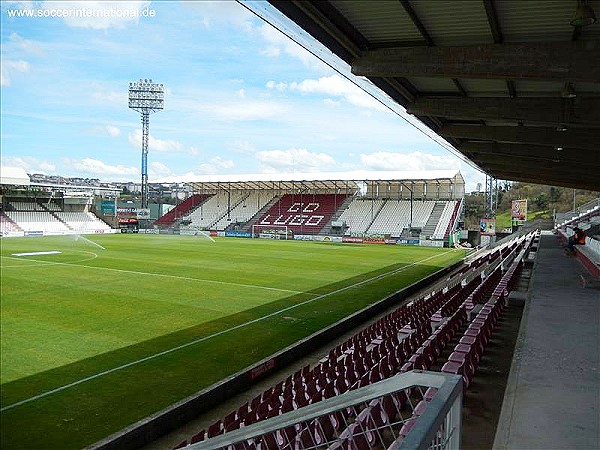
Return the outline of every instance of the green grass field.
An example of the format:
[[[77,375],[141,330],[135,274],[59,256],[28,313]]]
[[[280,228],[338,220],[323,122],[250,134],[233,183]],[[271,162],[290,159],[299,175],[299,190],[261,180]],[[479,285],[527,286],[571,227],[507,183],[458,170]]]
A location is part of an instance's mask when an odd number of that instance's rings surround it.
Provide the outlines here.
[[[143,235],[98,235],[85,238],[59,237],[1,239],[1,448],[40,448],[65,449],[85,447],[232,374],[447,265],[464,258],[462,251],[416,247],[368,245],[346,245],[306,242],[233,239],[218,239],[214,242],[198,237]],[[18,256],[13,254],[46,251],[61,253]]]

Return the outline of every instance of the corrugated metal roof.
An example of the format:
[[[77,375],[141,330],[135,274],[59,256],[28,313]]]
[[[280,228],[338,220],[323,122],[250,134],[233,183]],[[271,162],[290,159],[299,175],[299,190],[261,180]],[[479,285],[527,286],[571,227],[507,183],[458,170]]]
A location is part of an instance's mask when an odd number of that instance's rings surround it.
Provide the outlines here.
[[[377,181],[400,180],[422,180],[451,179],[461,175],[459,169],[452,169],[450,170],[410,171],[369,171],[329,172],[307,173],[276,173],[242,174],[198,175],[191,177],[166,177],[157,181],[157,183],[195,182],[199,183],[203,182],[210,183],[249,182],[264,182],[273,183],[282,182],[323,181]]]
[[[24,169],[16,167],[0,166],[0,185],[11,185],[30,186],[30,178]]]
[[[400,2],[396,0],[377,0],[370,2],[363,2],[335,0],[330,3],[347,18],[351,21],[353,25],[370,43],[375,44],[385,42],[422,40],[421,34],[404,10]]]
[[[573,28],[569,23],[575,10],[576,2],[561,0],[527,1],[504,1],[495,1],[497,15],[502,25],[502,32],[506,43],[534,42],[551,40],[556,41],[570,40],[573,33]]]
[[[493,38],[491,34],[483,2],[478,2],[470,0],[420,0],[409,2],[428,32],[436,46],[463,45],[470,45],[484,43],[493,43]]]
[[[590,154],[589,149],[597,134],[600,142],[600,100],[594,97],[600,93],[600,23],[585,27],[574,27],[570,24],[577,7],[576,0],[351,0],[306,0],[300,1],[268,0],[272,4],[350,64],[354,73],[368,77],[371,82],[453,146],[463,149],[470,138],[466,130],[453,129],[452,124],[473,124],[469,131],[477,140],[496,141],[495,136],[507,136],[513,133],[510,129],[491,129],[492,125],[513,127],[519,125],[520,144],[510,148],[511,158],[506,158],[507,150],[500,145],[489,146],[503,150],[480,152],[474,149],[463,154],[485,171],[499,178],[600,190],[600,151]],[[554,164],[554,147],[565,138],[557,135],[557,128],[584,129],[582,134],[570,133],[570,158],[586,157],[587,165]],[[528,152],[531,143],[548,148],[543,164],[532,165]],[[566,81],[570,83],[578,97],[569,99],[563,95]],[[600,0],[589,0],[589,4],[600,18]],[[348,40],[354,43],[354,51],[349,53],[343,50]],[[311,22],[314,10],[318,10],[318,21]]]

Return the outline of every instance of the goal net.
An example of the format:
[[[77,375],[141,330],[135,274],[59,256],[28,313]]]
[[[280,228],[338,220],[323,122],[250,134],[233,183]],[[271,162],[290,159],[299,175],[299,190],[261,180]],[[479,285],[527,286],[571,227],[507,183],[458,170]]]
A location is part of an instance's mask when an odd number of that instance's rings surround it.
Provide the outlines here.
[[[252,238],[273,239],[280,239],[284,240],[293,239],[293,235],[292,230],[289,229],[288,226],[282,225],[260,225],[256,224],[252,226]]]

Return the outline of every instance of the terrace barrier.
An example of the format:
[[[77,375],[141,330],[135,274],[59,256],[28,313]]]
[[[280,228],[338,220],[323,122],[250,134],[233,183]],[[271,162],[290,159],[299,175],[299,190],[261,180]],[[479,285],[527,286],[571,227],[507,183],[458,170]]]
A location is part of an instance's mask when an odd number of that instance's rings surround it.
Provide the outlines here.
[[[377,448],[414,449],[449,449],[460,448],[463,380],[461,376],[441,373],[415,370],[397,375],[385,380],[298,409],[185,447],[191,450],[235,449],[244,450],[257,449],[274,450],[289,445],[289,448],[304,449],[326,448],[333,449],[363,449],[368,450]]]

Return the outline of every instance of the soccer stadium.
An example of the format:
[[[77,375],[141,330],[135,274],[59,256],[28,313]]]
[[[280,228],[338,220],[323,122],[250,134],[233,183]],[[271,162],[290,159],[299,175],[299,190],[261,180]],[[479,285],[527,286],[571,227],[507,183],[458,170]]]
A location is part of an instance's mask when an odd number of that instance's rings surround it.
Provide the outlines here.
[[[494,222],[487,216],[475,233],[465,229],[466,182],[459,169],[201,175],[175,182],[149,181],[147,166],[148,95],[159,93],[156,109],[162,109],[162,86],[144,79],[129,85],[130,108],[142,113],[142,184],[130,187],[96,180],[39,177],[13,166],[1,168],[1,368],[0,445],[2,449],[218,449],[263,450],[340,449],[344,450],[570,448],[600,448],[599,370],[600,324],[600,197],[559,216],[550,224],[512,217],[519,224],[503,234],[482,226]],[[486,202],[492,205],[493,180],[502,179],[600,191],[600,101],[600,33],[594,11],[600,10],[600,1],[506,1],[456,2],[288,1],[273,0],[252,6],[260,16],[266,5],[299,30],[348,64],[364,89],[407,111],[434,135],[486,174]],[[585,231],[584,239],[574,243],[574,228]],[[163,203],[166,189],[174,202]]]

